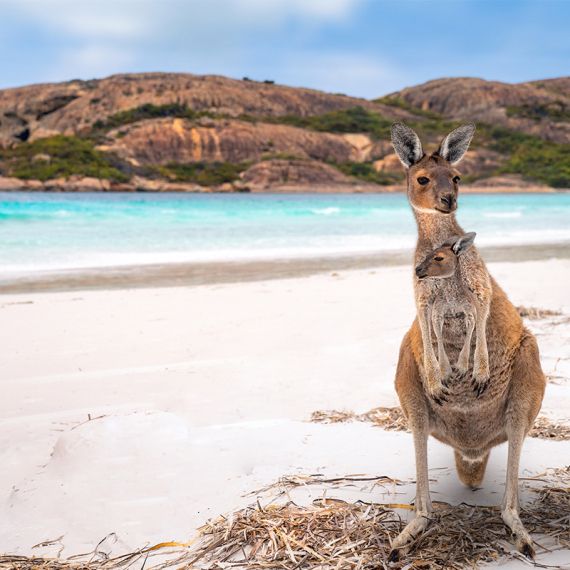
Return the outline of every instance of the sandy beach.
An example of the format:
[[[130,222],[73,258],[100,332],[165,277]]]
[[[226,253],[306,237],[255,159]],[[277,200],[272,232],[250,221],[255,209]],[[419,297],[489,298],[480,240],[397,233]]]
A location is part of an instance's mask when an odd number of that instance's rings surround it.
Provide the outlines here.
[[[349,500],[408,503],[413,500],[415,471],[411,435],[391,432],[360,422],[326,425],[306,422],[315,410],[351,410],[360,414],[375,407],[399,405],[392,385],[400,341],[415,316],[410,265],[334,266],[288,266],[294,277],[251,271],[259,278],[211,279],[209,284],[173,281],[118,283],[84,282],[65,291],[35,292],[25,287],[1,294],[3,364],[1,409],[0,544],[8,554],[66,556],[93,551],[103,538],[100,550],[112,556],[168,540],[187,541],[206,520],[259,500],[271,502],[271,494],[244,496],[286,475],[320,473],[332,478],[352,474],[391,476],[407,483],[396,489],[371,486],[339,491],[334,495]],[[521,254],[523,261],[490,260],[489,269],[515,305],[560,311],[559,315],[525,322],[538,338],[544,372],[550,377],[541,415],[567,421],[570,404],[570,258],[560,251]],[[475,492],[462,486],[455,472],[452,450],[431,439],[429,447],[433,497],[456,504],[500,505],[506,468],[506,445],[493,449],[482,488]],[[528,438],[523,449],[520,477],[530,477],[570,463],[570,441],[553,442]],[[570,551],[549,553],[538,549],[538,561],[545,564],[568,563]],[[295,501],[310,502],[323,490],[296,490]],[[507,568],[526,567],[514,559]]]

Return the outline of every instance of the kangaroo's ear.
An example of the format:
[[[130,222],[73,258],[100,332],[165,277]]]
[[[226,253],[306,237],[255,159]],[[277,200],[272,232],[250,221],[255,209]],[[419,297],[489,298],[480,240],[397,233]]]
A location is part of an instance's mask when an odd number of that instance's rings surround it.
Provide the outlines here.
[[[458,256],[466,251],[472,247],[476,234],[475,232],[469,232],[460,237],[452,247],[452,249],[455,253]]]
[[[403,165],[408,169],[414,164],[420,161],[424,155],[421,143],[417,134],[410,128],[400,123],[394,123],[391,128],[391,135],[392,141],[395,151]]]
[[[460,238],[461,237],[456,235],[449,238],[444,242],[442,243],[440,247],[452,247],[457,243]]]
[[[462,125],[451,132],[444,138],[435,154],[440,156],[446,160],[452,165],[457,164],[463,157],[467,151],[475,130],[475,125],[472,123],[467,123]]]

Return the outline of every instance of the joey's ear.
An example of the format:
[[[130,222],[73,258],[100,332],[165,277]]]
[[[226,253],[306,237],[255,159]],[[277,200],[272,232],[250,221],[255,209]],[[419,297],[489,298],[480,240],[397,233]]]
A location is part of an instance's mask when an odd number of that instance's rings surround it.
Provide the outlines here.
[[[451,132],[444,138],[435,154],[440,156],[446,160],[452,165],[457,164],[463,157],[467,151],[475,130],[475,126],[472,122],[462,125]]]
[[[444,242],[442,243],[440,247],[452,247],[457,243],[460,238],[461,237],[456,235],[449,238]]]
[[[391,135],[392,141],[395,151],[403,165],[408,169],[414,164],[420,161],[424,155],[421,143],[417,134],[410,128],[400,123],[394,123],[391,128]]]
[[[469,232],[460,237],[452,247],[452,249],[458,256],[466,251],[472,247],[476,234],[475,232]]]

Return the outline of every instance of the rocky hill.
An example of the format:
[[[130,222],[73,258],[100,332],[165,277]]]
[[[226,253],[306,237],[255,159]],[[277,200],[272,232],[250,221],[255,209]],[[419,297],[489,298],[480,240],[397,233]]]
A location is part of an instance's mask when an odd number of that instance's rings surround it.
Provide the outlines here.
[[[443,135],[461,122],[475,121],[478,128],[474,144],[460,165],[464,180],[480,192],[522,186],[536,190],[570,186],[570,77],[514,85],[471,78],[452,78],[436,80],[371,101],[264,82],[185,74],[150,73],[117,75],[105,79],[30,86],[0,91],[0,190],[33,189],[37,190],[254,191],[386,191],[403,189],[404,173],[388,139],[391,122],[402,121],[418,131],[428,149],[434,148]]]
[[[570,78],[562,78],[518,84],[510,84],[474,78],[447,78],[432,81],[394,93],[390,97],[398,98],[421,110],[433,112],[453,121],[467,121],[488,123],[558,143],[570,143]]]
[[[32,140],[58,134],[83,135],[89,132],[97,121],[105,122],[110,116],[149,104],[160,106],[175,104],[183,105],[194,111],[234,117],[249,115],[257,117],[276,117],[288,115],[303,117],[321,115],[333,111],[359,106],[379,113],[391,120],[410,120],[414,115],[406,111],[362,99],[329,94],[314,90],[290,87],[244,80],[236,80],[214,75],[199,76],[179,73],[119,74],[99,80],[34,85],[0,91],[0,138],[5,141]]]

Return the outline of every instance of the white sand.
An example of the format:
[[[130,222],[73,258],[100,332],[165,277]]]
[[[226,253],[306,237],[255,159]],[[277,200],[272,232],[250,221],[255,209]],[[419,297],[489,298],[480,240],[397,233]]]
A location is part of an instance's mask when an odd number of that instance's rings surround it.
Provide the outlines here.
[[[354,271],[295,279],[214,286],[14,295],[0,296],[2,366],[0,412],[0,545],[7,553],[55,555],[64,546],[60,556],[92,551],[103,537],[115,533],[101,548],[118,555],[149,543],[188,540],[206,519],[253,502],[256,497],[241,497],[290,473],[321,473],[331,477],[351,474],[384,475],[411,482],[415,473],[411,435],[386,432],[366,424],[318,425],[304,422],[314,410],[328,409],[366,411],[374,407],[398,405],[393,379],[400,341],[415,316],[410,267],[388,267],[370,271]],[[562,310],[564,317],[527,323],[538,336],[544,370],[556,376],[556,384],[549,384],[542,413],[568,419],[570,404],[570,323],[552,324],[570,316],[570,259],[488,265],[490,270],[515,304]],[[474,493],[459,482],[453,466],[453,450],[431,440],[429,456],[434,499],[498,506],[502,497],[506,464],[506,445],[494,449],[482,489]],[[521,463],[521,477],[570,464],[570,442],[548,442],[527,438]],[[414,498],[413,484],[396,489],[375,488],[349,492],[350,498],[363,497],[367,500],[409,502]],[[542,563],[568,562],[570,553],[540,554]],[[62,536],[59,545],[33,549],[33,545]],[[299,490],[296,501],[310,500]],[[524,567],[515,560],[508,568]]]

